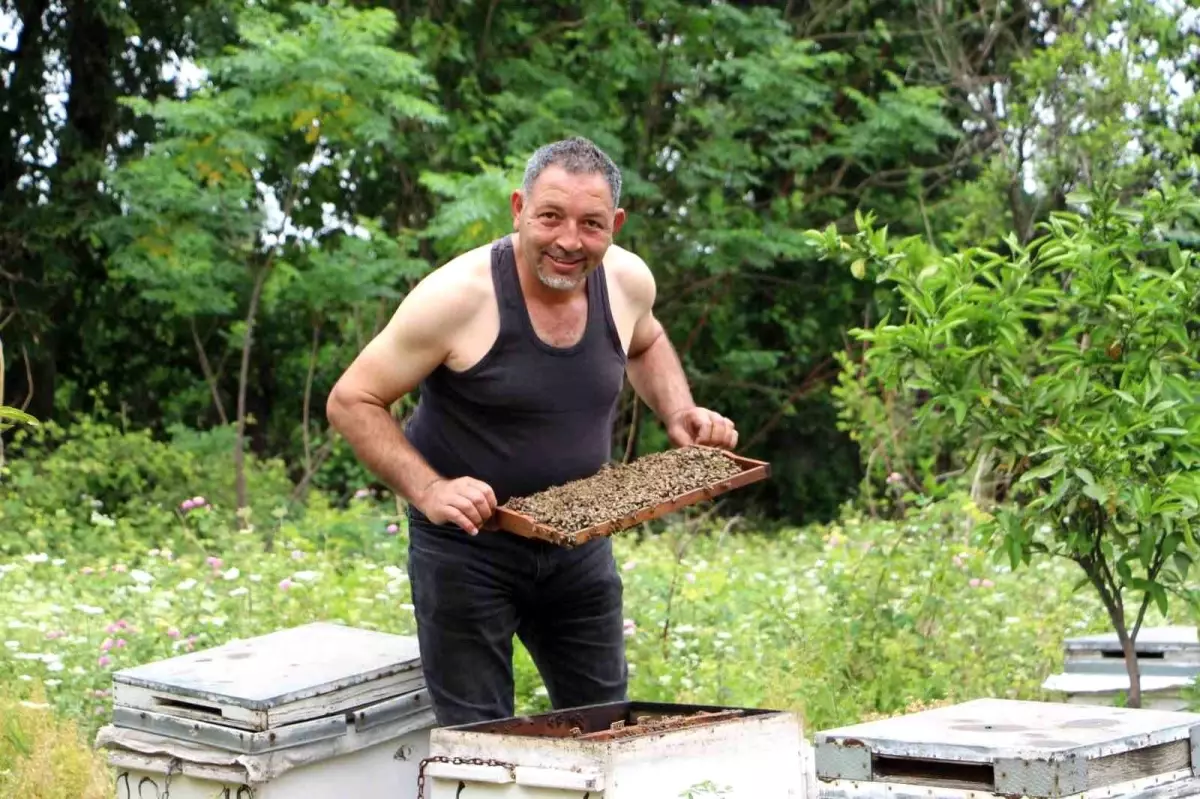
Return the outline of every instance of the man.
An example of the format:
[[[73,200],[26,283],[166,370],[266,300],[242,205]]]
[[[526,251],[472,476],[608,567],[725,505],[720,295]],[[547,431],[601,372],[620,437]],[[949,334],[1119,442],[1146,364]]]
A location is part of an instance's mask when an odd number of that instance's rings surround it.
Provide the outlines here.
[[[367,467],[409,503],[409,570],[424,670],[438,722],[446,726],[513,716],[512,637],[518,634],[536,663],[556,709],[625,699],[627,682],[623,635],[622,586],[609,539],[596,539],[572,550],[484,528],[499,503],[597,472],[611,458],[614,417],[624,377],[664,423],[672,443],[734,448],[738,435],[730,419],[695,405],[677,355],[652,311],[657,287],[643,260],[612,243],[627,216],[620,206],[621,174],[611,159],[587,139],[575,138],[543,146],[529,160],[521,189],[512,193],[513,234],[457,257],[424,278],[401,303],[386,328],[369,343],[336,384],[327,403],[328,418]],[[419,403],[404,432],[393,421],[388,407],[419,386]]]

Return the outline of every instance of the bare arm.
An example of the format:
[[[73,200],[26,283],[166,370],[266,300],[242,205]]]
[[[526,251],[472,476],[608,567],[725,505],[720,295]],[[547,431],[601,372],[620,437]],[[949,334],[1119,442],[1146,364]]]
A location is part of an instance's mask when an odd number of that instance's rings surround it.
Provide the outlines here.
[[[625,286],[638,315],[629,347],[627,372],[631,385],[666,427],[669,439],[677,446],[696,444],[729,448],[736,447],[737,432],[732,421],[712,411],[696,405],[680,360],[664,329],[653,313],[656,288],[652,275],[640,260],[627,274]]]
[[[410,443],[388,409],[397,400],[414,390],[421,380],[445,360],[449,352],[449,333],[473,314],[473,297],[446,274],[433,274],[417,286],[400,305],[386,327],[364,349],[334,385],[325,408],[330,425],[346,439],[361,462],[393,490],[413,503],[435,522],[452,521],[470,532],[490,515],[496,501],[489,486],[469,478],[447,481],[437,473]],[[445,491],[445,483],[455,484]]]
[[[680,360],[664,329],[648,309],[636,324],[630,344],[627,372],[632,387],[664,424],[682,412],[696,407]]]

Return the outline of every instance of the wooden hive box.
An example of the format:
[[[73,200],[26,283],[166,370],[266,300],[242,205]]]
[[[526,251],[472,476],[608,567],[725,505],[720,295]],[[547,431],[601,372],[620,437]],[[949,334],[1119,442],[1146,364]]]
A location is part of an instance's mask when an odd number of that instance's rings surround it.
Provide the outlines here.
[[[819,732],[815,737],[814,758],[821,796],[833,799],[852,797],[888,797],[892,799],[937,799],[941,797],[1041,797],[1200,796],[1200,782],[1197,778],[1197,750],[1200,745],[1200,714],[997,699],[980,700]]]

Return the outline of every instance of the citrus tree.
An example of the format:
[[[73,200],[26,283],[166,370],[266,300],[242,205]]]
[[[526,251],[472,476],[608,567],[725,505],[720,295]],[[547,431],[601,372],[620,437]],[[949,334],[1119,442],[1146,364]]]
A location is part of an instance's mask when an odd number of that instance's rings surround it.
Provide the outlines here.
[[[1120,642],[1130,679],[1129,706],[1142,704],[1135,641],[1152,603],[1165,615],[1171,595],[1194,603],[1200,593],[1185,581],[1198,555],[1196,528],[1200,506],[1200,327],[1200,256],[1180,244],[1200,219],[1200,202],[1189,192],[1166,187],[1125,203],[1111,186],[1069,198],[1074,211],[1053,214],[1027,245],[1010,235],[998,249],[971,248],[947,256],[915,238],[893,241],[869,216],[857,215],[857,231],[845,236],[832,229],[808,232],[824,257],[844,260],[855,275],[894,290],[899,310],[873,326],[852,331],[869,348],[865,361],[879,383],[917,403],[913,425],[952,424],[975,445],[974,462],[991,463],[999,491],[983,531],[997,553],[1016,568],[1038,554],[1068,558],[1082,569],[1081,587],[1090,584],[1107,611]]]

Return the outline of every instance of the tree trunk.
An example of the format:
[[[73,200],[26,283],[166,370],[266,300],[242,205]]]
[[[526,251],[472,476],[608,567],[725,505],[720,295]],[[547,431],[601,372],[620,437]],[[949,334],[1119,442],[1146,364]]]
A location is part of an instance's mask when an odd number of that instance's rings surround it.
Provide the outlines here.
[[[254,327],[261,296],[270,268],[269,264],[258,271],[254,283],[246,316],[246,326],[243,343],[238,385],[235,449],[235,487],[239,529],[245,529],[247,519],[241,512],[248,506],[245,469],[245,436],[247,391]]]
[[[1123,619],[1119,620],[1114,619],[1118,638],[1121,644],[1130,684],[1127,706],[1133,708],[1138,708],[1142,707],[1140,680],[1140,668],[1137,658],[1135,647],[1135,640],[1128,634]]]

